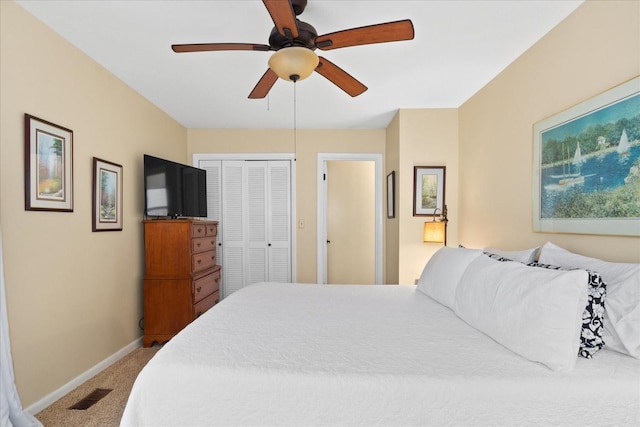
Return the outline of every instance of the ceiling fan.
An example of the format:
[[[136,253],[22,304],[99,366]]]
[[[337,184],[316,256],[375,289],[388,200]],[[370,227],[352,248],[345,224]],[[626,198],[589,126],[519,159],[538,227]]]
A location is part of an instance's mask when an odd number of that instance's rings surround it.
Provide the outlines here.
[[[307,0],[262,0],[275,25],[269,37],[269,44],[229,43],[172,44],[173,51],[178,53],[193,52],[235,50],[276,51],[269,62],[269,67],[249,95],[250,99],[264,98],[273,86],[278,78],[294,81],[301,80],[316,71],[354,98],[366,91],[367,87],[342,69],[325,58],[317,56],[313,51],[317,49],[328,50],[353,46],[414,39],[414,30],[411,20],[402,20],[343,30],[318,36],[314,27],[296,18],[306,8]],[[292,69],[280,70],[280,64],[290,60],[305,64],[299,72],[296,64]]]

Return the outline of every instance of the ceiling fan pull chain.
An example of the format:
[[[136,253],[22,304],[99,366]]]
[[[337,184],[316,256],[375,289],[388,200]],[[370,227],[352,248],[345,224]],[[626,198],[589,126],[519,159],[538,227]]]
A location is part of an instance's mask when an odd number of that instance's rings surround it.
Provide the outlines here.
[[[294,128],[294,161],[296,161],[297,153],[297,104],[297,88],[296,81],[298,80],[294,80],[293,83],[293,91],[294,97],[293,104],[294,112],[293,110]]]

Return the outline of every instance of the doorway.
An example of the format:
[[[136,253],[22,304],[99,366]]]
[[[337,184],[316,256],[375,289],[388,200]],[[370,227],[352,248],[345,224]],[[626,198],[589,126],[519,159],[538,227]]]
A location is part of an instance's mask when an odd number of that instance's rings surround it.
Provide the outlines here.
[[[317,282],[323,284],[382,284],[382,155],[361,153],[319,153],[318,158],[318,245]]]

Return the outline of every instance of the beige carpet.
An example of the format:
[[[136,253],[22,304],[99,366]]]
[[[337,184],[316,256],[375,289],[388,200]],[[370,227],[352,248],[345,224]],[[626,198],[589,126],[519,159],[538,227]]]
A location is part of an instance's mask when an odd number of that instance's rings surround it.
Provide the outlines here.
[[[46,427],[103,427],[118,426],[133,384],[139,372],[161,347],[156,345],[149,348],[138,348],[130,353],[52,404],[35,416]],[[67,409],[92,393],[96,389],[113,389],[108,394],[86,410]]]

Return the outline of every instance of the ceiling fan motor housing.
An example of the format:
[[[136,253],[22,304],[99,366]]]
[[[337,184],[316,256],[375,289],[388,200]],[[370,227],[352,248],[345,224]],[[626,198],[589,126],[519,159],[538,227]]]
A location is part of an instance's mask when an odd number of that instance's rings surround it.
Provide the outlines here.
[[[302,14],[307,4],[307,0],[291,0],[291,4],[293,9],[296,16]]]
[[[293,39],[279,33],[276,27],[273,28],[269,37],[269,44],[273,50],[278,50],[287,47],[296,46],[305,47],[315,51],[316,47],[315,41],[317,37],[317,32],[313,26],[305,22],[296,19],[298,31],[298,38]]]

